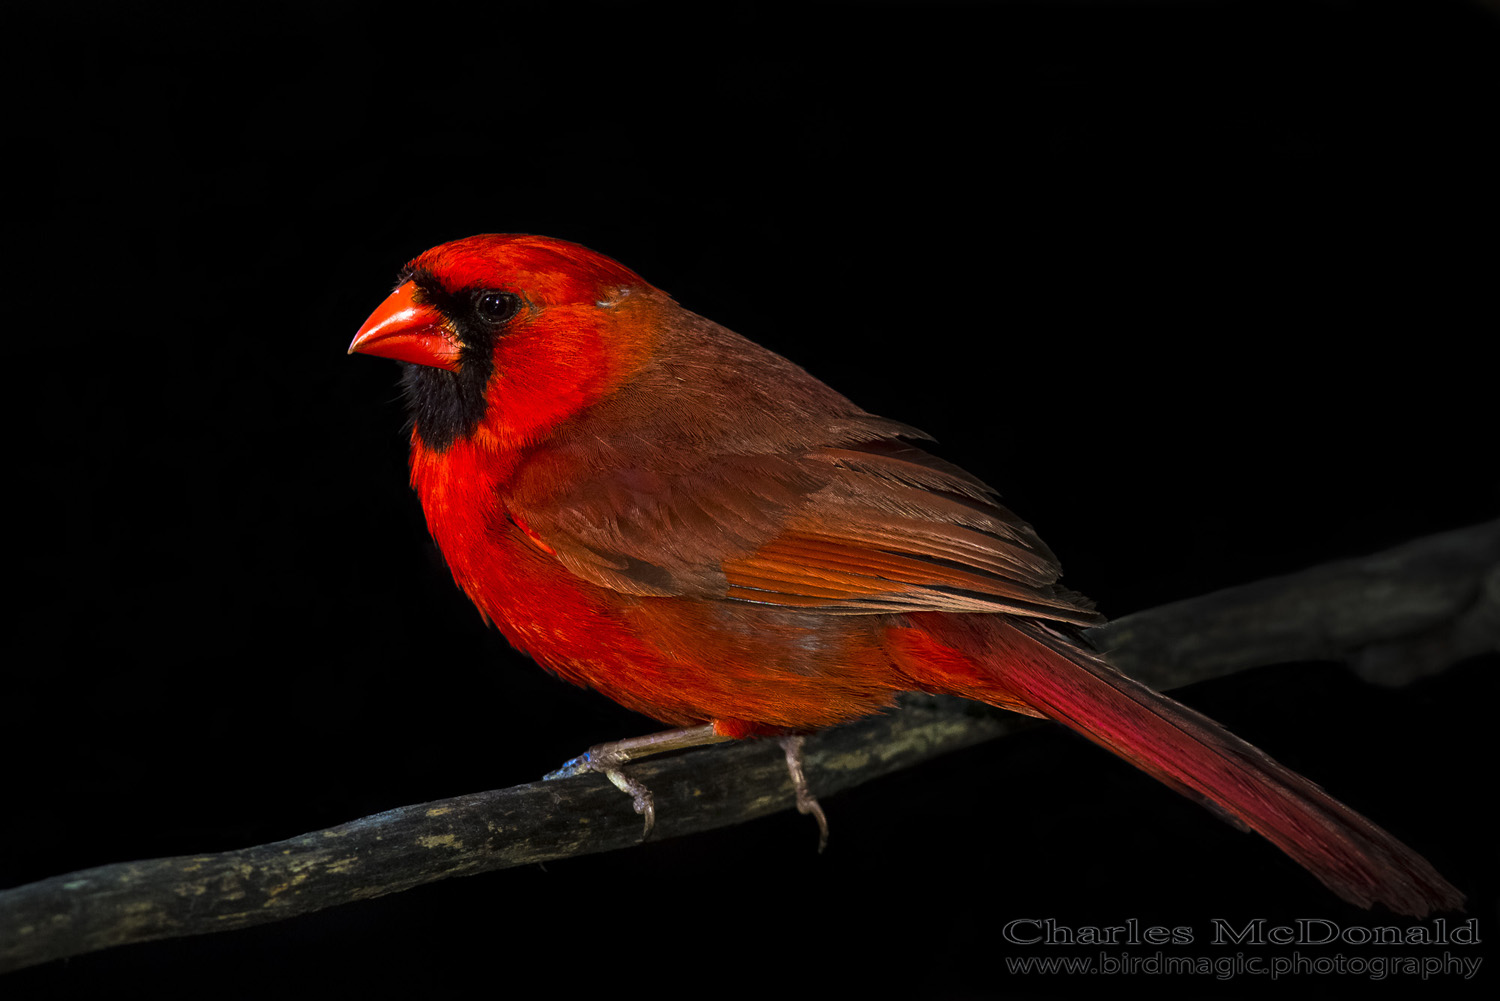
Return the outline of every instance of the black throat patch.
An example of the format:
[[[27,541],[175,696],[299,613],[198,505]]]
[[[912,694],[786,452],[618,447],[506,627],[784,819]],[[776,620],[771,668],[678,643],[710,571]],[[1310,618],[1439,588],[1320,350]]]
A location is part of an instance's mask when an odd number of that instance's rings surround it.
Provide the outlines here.
[[[401,275],[400,281],[412,281],[417,289],[416,301],[439,310],[453,327],[461,341],[458,371],[408,363],[404,364],[401,382],[412,430],[425,447],[437,452],[443,452],[457,440],[472,435],[484,417],[487,409],[486,387],[494,371],[493,352],[497,333],[473,314],[470,290],[446,291],[432,274],[422,269]]]

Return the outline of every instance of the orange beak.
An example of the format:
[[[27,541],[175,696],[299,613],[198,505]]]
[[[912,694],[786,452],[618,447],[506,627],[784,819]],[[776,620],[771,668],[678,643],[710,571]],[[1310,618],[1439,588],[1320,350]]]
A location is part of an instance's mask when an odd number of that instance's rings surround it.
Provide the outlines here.
[[[406,282],[396,289],[369,317],[361,327],[349,347],[349,353],[362,353],[457,372],[459,365],[460,343],[448,327],[441,313],[431,307],[417,303],[413,298],[416,288],[412,282]]]

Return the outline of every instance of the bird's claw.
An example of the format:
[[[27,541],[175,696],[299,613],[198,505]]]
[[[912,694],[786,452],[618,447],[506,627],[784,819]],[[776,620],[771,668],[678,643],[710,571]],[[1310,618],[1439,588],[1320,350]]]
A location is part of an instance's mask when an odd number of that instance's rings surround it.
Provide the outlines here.
[[[824,851],[828,842],[829,828],[825,813],[814,796],[806,779],[802,765],[802,750],[804,738],[801,734],[779,738],[785,754],[788,771],[795,791],[798,811],[804,815],[812,815],[818,823],[820,834],[818,849],[820,854]]]
[[[551,781],[580,776],[594,772],[598,770],[594,765],[590,753],[585,753],[566,762],[561,766],[543,776],[543,781]]]
[[[619,790],[631,796],[635,812],[644,817],[643,842],[651,835],[655,820],[654,799],[650,790],[645,784],[625,773],[619,766],[620,755],[612,754],[608,745],[602,745],[568,761],[543,777],[543,781],[552,781],[594,773],[603,775]]]
[[[608,767],[600,769],[615,787],[632,797],[635,812],[644,817],[644,829],[642,835],[642,842],[651,835],[655,820],[654,799],[648,787],[643,783],[628,775],[619,768]]]
[[[649,788],[641,781],[627,774],[621,766],[643,756],[725,741],[732,738],[718,735],[711,723],[696,727],[671,731],[596,746],[543,777],[548,781],[595,773],[603,775],[617,788],[631,797],[636,812],[644,818],[643,841],[651,834],[655,821],[654,798]],[[783,749],[799,812],[814,817],[820,829],[819,852],[824,850],[828,841],[829,827],[825,813],[811,791],[802,767],[803,735],[777,737]]]

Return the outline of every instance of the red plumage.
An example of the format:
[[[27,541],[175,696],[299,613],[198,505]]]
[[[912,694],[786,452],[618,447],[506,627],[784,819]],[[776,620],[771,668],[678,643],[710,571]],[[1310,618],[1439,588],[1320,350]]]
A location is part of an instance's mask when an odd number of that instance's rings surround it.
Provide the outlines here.
[[[907,690],[959,695],[1062,722],[1171,786],[1266,836],[1346,900],[1415,915],[1460,906],[1463,897],[1418,856],[1373,824],[1202,716],[1122,676],[1078,638],[1077,627],[1100,621],[1086,600],[1058,585],[1058,562],[1029,526],[999,505],[989,486],[909,443],[921,432],[865,412],[790,362],[684,309],[626,268],[582,247],[541,237],[487,235],[443,245],[420,255],[350,348],[411,363],[405,378],[414,416],[411,475],[431,531],[460,587],[515,646],[561,676],[672,726],[711,723],[718,734],[737,737],[811,731],[877,712]]]

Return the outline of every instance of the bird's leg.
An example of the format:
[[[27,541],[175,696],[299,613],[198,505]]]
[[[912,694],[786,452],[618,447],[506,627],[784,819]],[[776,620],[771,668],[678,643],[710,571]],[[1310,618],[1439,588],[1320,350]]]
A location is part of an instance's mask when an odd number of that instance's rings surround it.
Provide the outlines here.
[[[826,815],[812,793],[805,777],[802,765],[802,752],[805,738],[801,735],[791,735],[777,738],[784,751],[788,770],[795,790],[799,812],[805,815],[812,814],[821,829],[818,850],[821,854],[826,847],[829,831]]]
[[[654,800],[648,787],[624,772],[621,766],[631,761],[650,755],[727,741],[735,738],[716,734],[712,723],[695,727],[678,729],[597,745],[545,776],[544,781],[566,778],[593,772],[602,774],[619,789],[632,797],[635,811],[644,817],[643,841],[648,837],[654,825]],[[800,779],[800,770],[794,773]]]
[[[650,836],[655,821],[654,798],[646,785],[625,772],[621,766],[650,755],[728,741],[736,738],[717,734],[712,723],[695,727],[678,729],[597,745],[543,777],[547,781],[593,773],[602,774],[621,791],[632,797],[635,811],[644,817],[643,841]],[[810,789],[802,765],[804,735],[790,735],[776,738],[783,750],[789,775],[794,788],[799,812],[814,817],[820,829],[819,853],[826,848],[829,830],[826,815]]]

